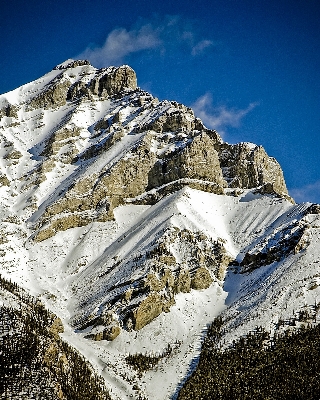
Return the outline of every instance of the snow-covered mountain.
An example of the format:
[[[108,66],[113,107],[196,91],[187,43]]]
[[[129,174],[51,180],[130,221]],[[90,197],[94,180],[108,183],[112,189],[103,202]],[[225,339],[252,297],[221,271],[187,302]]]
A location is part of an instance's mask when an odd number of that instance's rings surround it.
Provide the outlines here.
[[[0,96],[0,190],[1,194],[0,273],[18,284],[40,300],[63,321],[65,331],[61,336],[84,355],[104,378],[113,398],[168,399],[175,395],[197,359],[206,326],[220,313],[227,320],[223,340],[225,346],[260,325],[272,331],[274,324],[302,308],[318,301],[320,293],[319,261],[320,206],[309,203],[296,204],[288,195],[281,167],[262,147],[249,143],[227,144],[216,131],[207,129],[190,108],[173,101],[160,101],[138,87],[135,72],[127,66],[96,69],[86,61],[67,60],[39,79]],[[160,355],[158,364],[142,374],[130,365],[128,354]],[[2,292],[0,303],[9,305]]]

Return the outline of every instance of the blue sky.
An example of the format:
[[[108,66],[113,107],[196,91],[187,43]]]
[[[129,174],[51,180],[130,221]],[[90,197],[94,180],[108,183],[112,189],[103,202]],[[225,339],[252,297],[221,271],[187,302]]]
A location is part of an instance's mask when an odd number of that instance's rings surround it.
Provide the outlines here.
[[[68,58],[86,57],[97,67],[125,64],[132,66],[137,74],[139,86],[161,99],[175,100],[192,107],[209,128],[216,128],[226,142],[249,141],[264,146],[269,155],[274,156],[281,164],[290,193],[298,201],[320,202],[320,67],[320,0],[223,0],[199,1],[91,0],[72,2],[66,0],[26,1],[11,0],[2,4],[0,16],[1,39],[0,46],[0,93],[4,93],[41,76]]]

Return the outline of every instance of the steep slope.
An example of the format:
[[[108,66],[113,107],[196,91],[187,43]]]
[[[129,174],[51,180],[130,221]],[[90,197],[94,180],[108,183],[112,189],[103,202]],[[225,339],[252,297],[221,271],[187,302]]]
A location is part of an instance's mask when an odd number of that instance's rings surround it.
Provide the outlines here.
[[[207,129],[190,108],[172,101],[160,101],[138,87],[134,70],[127,66],[96,69],[86,61],[67,60],[40,79],[0,96],[0,112],[1,274],[13,279],[42,301],[61,318],[65,326],[63,337],[89,359],[104,378],[114,398],[144,397],[152,399],[166,399],[175,393],[195,364],[206,327],[221,312],[227,321],[223,340],[226,344],[247,333],[258,324],[270,329],[278,318],[284,318],[318,297],[318,273],[319,207],[308,203],[296,205],[288,195],[280,165],[260,147],[249,143],[229,144],[224,142],[216,131]],[[151,365],[147,371],[135,370],[130,362],[136,355]]]

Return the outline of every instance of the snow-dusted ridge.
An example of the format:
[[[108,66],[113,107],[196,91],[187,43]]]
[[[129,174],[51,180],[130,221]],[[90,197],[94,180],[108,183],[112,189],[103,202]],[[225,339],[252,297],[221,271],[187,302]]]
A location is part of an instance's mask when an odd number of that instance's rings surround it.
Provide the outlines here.
[[[249,143],[225,144],[216,131],[207,129],[190,108],[175,102],[159,101],[137,86],[134,70],[127,66],[96,69],[85,61],[67,60],[40,79],[0,96],[0,197],[1,233],[0,238],[1,274],[14,280],[42,301],[63,320],[65,332],[62,336],[89,359],[105,379],[115,399],[135,398],[140,394],[149,399],[169,400],[184,380],[198,356],[207,325],[221,312],[227,320],[227,332],[223,338],[225,345],[260,325],[272,330],[278,319],[284,319],[300,308],[318,301],[320,296],[319,251],[320,208],[309,203],[297,205],[288,197],[280,165],[259,146]],[[161,354],[170,344],[173,352],[141,376],[124,359],[129,354]]]

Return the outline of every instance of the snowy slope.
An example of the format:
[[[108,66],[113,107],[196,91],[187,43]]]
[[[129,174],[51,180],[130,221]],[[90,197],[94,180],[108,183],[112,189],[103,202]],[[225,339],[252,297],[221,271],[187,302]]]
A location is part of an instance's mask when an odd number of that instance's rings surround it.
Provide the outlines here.
[[[223,287],[218,281],[208,289],[201,291],[192,290],[190,294],[179,294],[170,313],[161,315],[140,331],[124,332],[113,342],[94,342],[83,339],[87,332],[79,333],[77,339],[70,329],[64,336],[73,343],[97,365],[120,398],[132,392],[135,381],[148,398],[165,399],[175,392],[177,386],[187,374],[190,366],[199,353],[199,348],[206,325],[225,309],[226,316],[232,316],[229,333],[224,340],[230,341],[258,325],[270,327],[279,318],[285,318],[305,304],[312,304],[318,293],[318,289],[308,290],[316,278],[318,254],[314,252],[318,238],[316,216],[306,216],[310,222],[313,241],[308,262],[313,261],[312,268],[305,269],[298,282],[295,275],[301,268],[301,254],[291,256],[276,265],[262,267],[253,273],[241,275],[229,271]],[[101,224],[94,223],[89,227],[69,230],[29,248],[29,270],[33,272],[31,289],[42,295],[47,305],[61,316],[67,327],[75,312],[79,313],[79,302],[89,294],[90,313],[100,306],[102,300],[98,295],[100,287],[108,284],[108,279],[96,282],[96,278],[106,266],[107,260],[113,257],[116,244],[116,253],[125,257],[128,253],[145,251],[151,240],[147,233],[153,228],[156,235],[164,220],[171,225],[196,231],[200,229],[213,238],[222,237],[235,258],[243,253],[248,243],[257,241],[257,226],[259,226],[259,238],[270,235],[270,226],[277,227],[288,222],[288,214],[299,218],[299,206],[294,206],[285,200],[248,194],[239,198],[211,194],[189,189],[184,189],[153,206],[120,206],[114,222]],[[154,370],[147,372],[141,381],[123,359],[126,355],[140,352],[150,354],[163,351],[169,344],[176,347],[175,354]],[[117,280],[126,279],[118,271]],[[301,290],[305,293],[303,297],[296,296]],[[243,221],[239,229],[237,218]],[[81,265],[84,259],[88,267]],[[119,244],[118,239],[125,237]],[[41,260],[37,255],[42,254]]]

